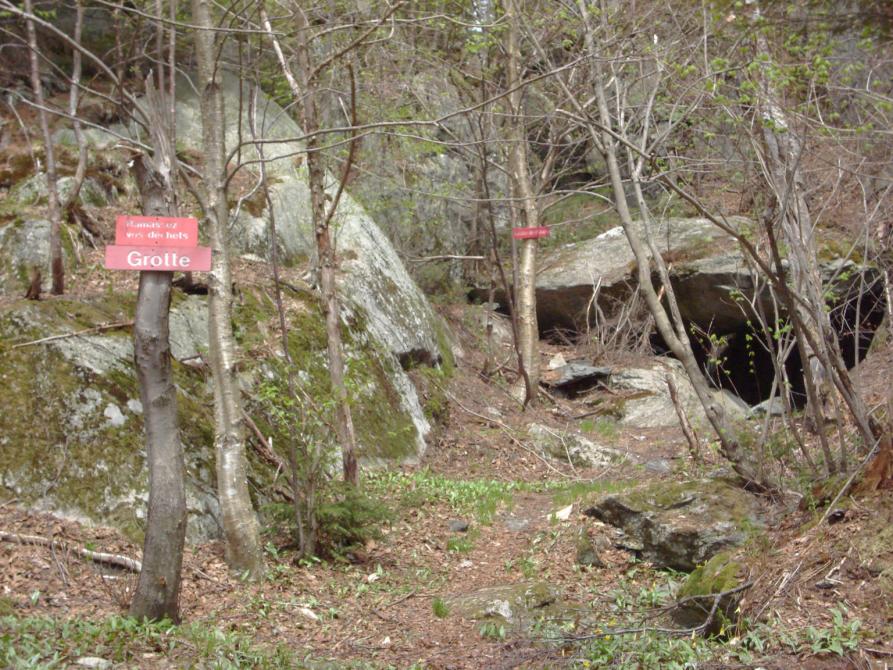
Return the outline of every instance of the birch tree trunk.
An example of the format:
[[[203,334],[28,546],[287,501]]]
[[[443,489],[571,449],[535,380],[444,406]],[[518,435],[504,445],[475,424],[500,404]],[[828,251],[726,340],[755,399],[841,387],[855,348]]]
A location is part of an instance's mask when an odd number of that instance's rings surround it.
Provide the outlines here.
[[[826,310],[816,252],[815,234],[809,208],[805,198],[802,172],[800,166],[803,148],[798,134],[790,125],[781,103],[781,98],[770,71],[771,56],[765,35],[758,24],[756,30],[756,60],[760,63],[758,112],[760,116],[760,136],[764,171],[777,203],[765,225],[772,226],[778,220],[781,226],[781,238],[787,249],[787,270],[792,290],[804,300],[796,304],[797,318],[794,325],[809,329],[811,338],[800,332],[796,332],[807,395],[807,409],[813,428],[818,435],[829,475],[836,470],[824,426],[825,419],[830,415],[829,404],[833,386],[826,363],[829,352],[826,347],[828,336],[834,337]],[[818,343],[821,350],[815,350],[809,341]],[[759,20],[759,6],[754,15]]]
[[[228,248],[229,213],[226,195],[226,179],[223,100],[215,54],[217,46],[208,0],[192,0],[193,21],[198,27],[195,40],[198,71],[198,87],[201,99],[204,180],[207,193],[205,210],[212,250],[212,267],[209,277],[209,340],[215,404],[215,439],[218,494],[225,542],[226,561],[230,568],[256,579],[264,572],[258,524],[249,495],[241,403],[235,368],[235,346],[232,327],[232,285]]]
[[[55,154],[48,122],[42,83],[40,77],[39,55],[35,25],[31,19],[26,19],[26,27],[30,61],[30,76],[45,148],[45,166],[48,197],[48,213],[50,221],[50,233],[49,244],[51,275],[52,281],[50,293],[61,296],[64,292],[64,269],[61,242],[61,226],[62,210],[59,197]],[[32,0],[25,0],[24,7],[27,15],[33,15]]]
[[[523,106],[523,90],[520,86],[520,25],[518,0],[505,0],[505,11],[508,27],[506,47],[507,67],[507,86],[510,91],[508,99],[510,107],[509,134],[509,169],[513,186],[513,208],[521,210],[522,216],[517,218],[527,227],[539,227],[539,214],[528,165],[526,128]],[[537,395],[540,375],[539,354],[539,334],[536,309],[536,261],[537,239],[525,239],[520,242],[520,250],[517,271],[517,306],[519,330],[519,343],[523,365],[527,373],[523,377],[525,385],[525,405],[535,401]]]

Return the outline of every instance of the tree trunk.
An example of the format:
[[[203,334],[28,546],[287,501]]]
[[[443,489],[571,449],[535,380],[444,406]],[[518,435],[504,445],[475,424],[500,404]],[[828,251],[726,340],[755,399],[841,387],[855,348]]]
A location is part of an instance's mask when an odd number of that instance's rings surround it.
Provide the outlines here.
[[[523,91],[520,87],[520,48],[519,44],[520,26],[518,0],[505,0],[505,10],[508,26],[506,49],[507,65],[507,85],[509,89],[510,121],[509,171],[513,185],[513,208],[517,208],[520,199],[523,216],[518,217],[525,227],[538,227],[539,215],[528,166],[526,129],[522,99]],[[525,405],[536,400],[540,375],[539,354],[539,335],[536,308],[536,239],[526,239],[520,242],[520,259],[517,270],[517,305],[519,329],[519,342],[523,364],[527,374],[524,378],[525,386]]]
[[[207,191],[206,214],[212,251],[212,267],[209,277],[209,329],[210,361],[213,375],[216,432],[215,437],[218,494],[224,534],[226,559],[230,568],[258,579],[264,570],[258,524],[251,502],[247,481],[247,468],[241,404],[235,366],[235,347],[232,328],[232,285],[228,248],[228,225],[229,214],[226,193],[226,179],[223,100],[215,57],[217,45],[208,0],[192,0],[193,21],[200,27],[196,32],[196,51],[198,70],[198,88],[201,96],[202,134],[204,161],[204,180]]]
[[[173,383],[169,339],[169,312],[171,297],[172,272],[141,272],[134,327],[134,359],[139,383],[146,435],[146,448],[149,471],[149,497],[147,523],[140,576],[129,611],[130,616],[140,619],[158,620],[166,618],[179,623],[179,601],[181,570],[186,524],[185,472],[182,447],[178,431],[176,391]],[[169,184],[144,156],[136,163],[135,170],[145,215],[170,216],[174,213],[174,199]]]
[[[326,323],[327,347],[330,383],[335,402],[335,429],[341,449],[344,482],[358,487],[359,479],[355,431],[345,381],[343,346],[341,334],[340,309],[336,280],[337,258],[330,227],[341,190],[326,211],[326,171],[318,136],[307,139],[306,151],[309,190],[311,195],[311,212],[317,249],[319,278]],[[310,27],[303,11],[298,10],[296,18],[298,23],[296,51],[300,82],[293,75],[265,14],[263,20],[295,100],[300,102],[302,130],[307,134],[316,133],[320,125],[316,102],[317,85],[308,42]]]
[[[51,293],[55,295],[62,295],[64,291],[64,269],[61,242],[61,209],[58,191],[55,155],[47,115],[42,83],[40,77],[39,54],[34,23],[30,18],[26,23],[30,62],[30,73],[45,149],[45,163],[48,198],[48,211],[50,222],[50,237],[49,241],[51,277],[52,278]],[[25,12],[29,15],[33,14],[32,0],[25,0]]]

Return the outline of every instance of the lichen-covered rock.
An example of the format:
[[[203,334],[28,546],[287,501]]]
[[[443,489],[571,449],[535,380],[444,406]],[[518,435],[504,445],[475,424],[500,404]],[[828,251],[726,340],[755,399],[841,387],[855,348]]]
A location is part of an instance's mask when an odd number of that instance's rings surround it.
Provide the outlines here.
[[[416,362],[437,363],[446,355],[449,344],[444,325],[407,272],[390,241],[356,201],[346,192],[341,194],[338,210],[331,223],[336,247],[340,260],[339,287],[347,308],[363,318],[375,339],[396,355],[404,365]],[[286,262],[315,257],[315,248],[306,165],[300,153],[303,144],[295,139],[303,134],[300,128],[280,106],[260,93],[256,107],[262,111],[258,133],[266,139],[281,139],[287,141],[263,145],[273,212],[262,199],[243,202],[233,223],[231,238],[235,251],[266,258],[270,251],[269,219],[275,216],[280,258]],[[225,76],[222,83],[226,116],[226,145],[229,150],[252,135],[246,109],[239,119],[241,82],[233,76]],[[193,88],[186,84],[178,87],[177,118],[178,140],[198,150],[201,136],[200,102]],[[242,158],[246,161],[259,159],[256,148],[249,145],[243,148]],[[328,175],[327,191],[333,200],[337,191],[337,181]]]
[[[578,327],[584,323],[594,290],[598,286],[599,307],[607,314],[611,314],[635,288],[635,259],[622,227],[616,227],[589,240],[566,245],[544,256],[537,279],[538,319],[542,328],[566,327]],[[671,253],[675,256],[702,257],[717,250],[733,246],[732,239],[705,218],[671,218],[658,222],[654,238],[661,253]],[[642,222],[636,222],[641,235],[644,228]]]
[[[585,567],[604,568],[605,564],[599,554],[599,549],[596,544],[591,535],[588,528],[581,527],[578,532],[575,544],[576,546],[576,555],[575,560],[576,564]]]
[[[15,348],[17,344],[106,324],[132,321],[135,295],[117,294],[86,300],[59,298],[43,301],[10,301],[0,306],[0,493],[29,505],[83,521],[115,526],[135,538],[142,532],[147,497],[142,410],[134,371],[131,334],[128,328],[62,338]],[[207,349],[207,318],[204,298],[175,293],[171,315],[171,336],[180,425],[187,466],[188,537],[194,542],[217,536],[219,532],[214,465],[212,394],[206,367],[182,364]],[[428,426],[406,374],[358,321],[347,328],[346,347],[353,406],[361,458],[367,463],[415,462],[424,446],[423,435]],[[278,340],[274,304],[265,294],[245,286],[235,313],[235,333],[242,349],[240,382],[251,398],[262,383],[283,383],[281,357],[268,355]],[[324,404],[329,385],[325,361],[325,334],[319,306],[309,294],[289,299],[291,331],[289,348],[299,381],[313,398]],[[249,450],[251,483],[260,504],[273,500],[272,470]],[[283,439],[274,444],[285,460]],[[265,433],[272,429],[257,417]]]
[[[658,482],[641,486],[626,492],[603,496],[589,505],[584,513],[619,528],[640,547],[642,556],[660,567],[691,571],[721,551],[742,544],[754,529],[761,526],[755,499],[744,491],[718,480],[694,480],[685,482]]]
[[[667,377],[671,378],[677,389],[680,404],[688,418],[694,425],[707,426],[707,418],[702,406],[680,362],[674,358],[655,358],[649,366],[636,368],[617,368],[609,375],[608,382],[612,389],[623,392],[631,392],[630,398],[624,400],[620,412],[620,423],[626,426],[642,428],[654,428],[678,426],[679,421],[667,384]],[[723,406],[729,419],[733,421],[744,421],[748,408],[745,403],[727,391],[711,391],[714,400]]]
[[[528,429],[528,435],[535,449],[544,455],[568,462],[576,467],[603,467],[622,464],[628,460],[626,454],[617,450],[597,444],[578,434],[557,430],[541,424],[533,423]]]
[[[704,564],[697,567],[687,578],[677,593],[679,604],[672,612],[672,618],[682,628],[695,628],[707,624],[704,634],[715,634],[721,629],[723,622],[733,619],[737,608],[744,594],[744,590],[730,593],[747,582],[747,571],[745,565],[739,561],[731,551],[723,551],[714,556]]]
[[[529,628],[532,624],[541,619],[560,615],[565,609],[560,603],[558,590],[549,583],[538,581],[490,587],[452,598],[448,602],[450,608],[466,618],[477,621],[488,621],[521,629]]]
[[[46,203],[48,198],[48,191],[45,173],[39,173],[19,182],[12,187],[0,207],[0,215],[8,216],[13,215],[27,208]],[[83,181],[78,194],[78,201],[81,206],[90,207],[105,207],[108,203],[108,195],[100,184],[91,178],[87,178]],[[65,201],[70,197],[76,181],[74,177],[64,176],[57,179],[57,189],[60,200]]]

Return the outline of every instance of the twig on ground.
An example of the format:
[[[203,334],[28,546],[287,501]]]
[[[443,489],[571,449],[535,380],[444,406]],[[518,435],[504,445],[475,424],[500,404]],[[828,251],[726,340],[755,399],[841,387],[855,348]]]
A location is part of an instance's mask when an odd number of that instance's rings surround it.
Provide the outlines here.
[[[670,609],[691,601],[712,598],[713,601],[707,617],[703,623],[694,627],[680,629],[650,626],[645,626],[621,629],[611,629],[588,635],[565,638],[569,641],[579,641],[604,637],[652,632],[683,636],[695,635],[705,632],[713,622],[722,598],[751,588],[755,582],[750,581],[732,589],[718,593],[690,596],[677,601]]]
[[[46,337],[18,344],[12,346],[11,349],[15,349],[59,340],[88,334],[99,333],[122,328],[131,327],[135,324],[132,320],[125,322],[121,322],[105,324],[73,332]]]
[[[573,479],[573,477],[559,470],[534,450],[525,445],[523,442],[513,435],[509,427],[504,423],[500,421],[476,412],[465,406],[453,395],[447,391],[446,396],[461,409],[467,413],[499,428],[506,434],[513,443],[537,458],[552,471],[561,476],[568,479]]]
[[[123,555],[92,551],[83,547],[70,547],[66,543],[45,537],[19,534],[0,530],[0,541],[3,541],[25,545],[32,545],[50,547],[52,551],[56,547],[73,549],[77,554],[94,562],[113,566],[140,573],[142,565],[140,561]]]

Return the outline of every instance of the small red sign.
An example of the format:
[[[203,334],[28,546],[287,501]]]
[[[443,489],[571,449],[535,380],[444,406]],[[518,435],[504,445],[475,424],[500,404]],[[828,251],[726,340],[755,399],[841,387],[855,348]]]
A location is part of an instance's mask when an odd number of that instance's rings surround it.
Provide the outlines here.
[[[532,239],[545,237],[549,236],[550,232],[548,227],[517,227],[512,229],[512,235],[514,239]]]
[[[198,219],[187,217],[162,217],[121,215],[116,218],[116,244],[147,247],[151,246],[166,247],[186,247],[195,246],[198,242]]]
[[[158,271],[209,271],[211,267],[211,251],[210,247],[188,246],[184,247],[156,246],[141,246],[119,245],[106,247],[105,256],[105,268],[115,270]]]

